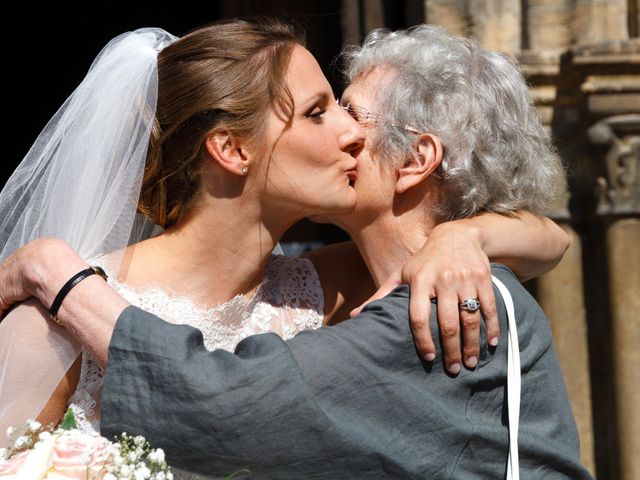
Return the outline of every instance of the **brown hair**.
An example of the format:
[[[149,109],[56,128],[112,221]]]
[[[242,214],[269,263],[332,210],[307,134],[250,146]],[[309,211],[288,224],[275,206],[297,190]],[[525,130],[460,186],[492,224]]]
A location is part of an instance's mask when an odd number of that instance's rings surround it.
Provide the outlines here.
[[[210,24],[191,32],[162,50],[158,55],[158,96],[155,125],[152,132],[138,207],[139,211],[163,227],[176,223],[188,208],[200,186],[200,170],[205,138],[213,130],[222,126],[240,138],[264,138],[265,117],[271,106],[277,107],[290,119],[293,112],[293,99],[284,81],[291,53],[296,44],[304,45],[304,39],[294,27],[277,20],[264,18],[257,20],[233,20]]]

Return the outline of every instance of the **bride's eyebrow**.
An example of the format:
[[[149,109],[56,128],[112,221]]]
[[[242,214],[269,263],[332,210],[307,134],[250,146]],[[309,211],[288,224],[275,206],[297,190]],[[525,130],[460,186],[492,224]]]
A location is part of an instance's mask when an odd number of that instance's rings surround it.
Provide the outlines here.
[[[333,97],[328,92],[324,91],[320,91],[313,94],[306,100],[302,103],[303,109],[314,105],[318,103],[326,103]]]

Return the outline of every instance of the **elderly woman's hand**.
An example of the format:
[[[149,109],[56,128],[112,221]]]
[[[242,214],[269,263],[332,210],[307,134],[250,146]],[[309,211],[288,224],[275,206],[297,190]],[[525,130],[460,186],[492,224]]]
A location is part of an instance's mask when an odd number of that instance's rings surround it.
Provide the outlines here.
[[[481,311],[485,321],[489,346],[497,345],[500,334],[491,277],[490,261],[482,248],[480,240],[475,229],[461,222],[446,222],[433,229],[427,241],[420,251],[405,263],[400,276],[401,283],[409,283],[411,288],[410,309],[411,325],[417,348],[426,359],[435,359],[435,348],[429,326],[432,298],[436,298],[439,325],[445,364],[448,370],[455,375],[460,372],[462,359],[467,367],[474,368],[478,362],[480,351],[480,333]],[[469,299],[479,299],[480,309],[461,308],[460,304]],[[461,355],[461,334],[463,350]]]
[[[437,311],[445,366],[453,375],[461,371],[462,359],[467,367],[474,368],[478,362],[480,350],[480,331],[481,311],[485,321],[488,341],[491,346],[497,345],[500,331],[493,292],[489,259],[483,250],[477,230],[463,222],[446,222],[434,228],[422,249],[406,262],[404,266],[384,284],[368,302],[383,297],[399,284],[406,283],[410,284],[410,314],[411,326],[417,349],[427,361],[434,360],[436,351],[429,325],[432,305],[430,300],[437,299]],[[460,308],[460,303],[468,299],[479,299],[480,309],[472,311]],[[356,315],[361,307],[351,314]]]

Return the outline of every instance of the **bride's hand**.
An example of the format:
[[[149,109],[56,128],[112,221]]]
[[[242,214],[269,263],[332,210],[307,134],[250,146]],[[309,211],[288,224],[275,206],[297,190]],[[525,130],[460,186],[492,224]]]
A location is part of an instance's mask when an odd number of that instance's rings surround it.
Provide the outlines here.
[[[436,351],[429,326],[431,310],[431,299],[437,298],[437,311],[445,365],[451,374],[460,373],[462,356],[467,367],[474,368],[478,362],[480,350],[480,311],[486,324],[488,342],[492,346],[496,346],[499,338],[499,326],[492,285],[489,259],[482,249],[476,230],[462,223],[448,222],[434,228],[424,246],[365,303],[383,297],[399,284],[409,283],[411,293],[409,310],[412,330],[418,351],[428,361],[434,360]],[[476,297],[480,303],[480,310],[471,312],[458,308],[461,301]],[[461,351],[460,334],[463,341],[463,355]],[[352,313],[360,312],[361,306]]]
[[[54,268],[61,270],[68,266],[72,268],[73,261],[65,261],[76,255],[63,240],[45,238],[34,240],[19,249],[0,264],[0,319],[16,304],[35,295],[43,305],[49,305],[52,299],[48,298],[52,295],[43,288],[44,284],[48,282],[47,275],[48,264],[53,262]]]

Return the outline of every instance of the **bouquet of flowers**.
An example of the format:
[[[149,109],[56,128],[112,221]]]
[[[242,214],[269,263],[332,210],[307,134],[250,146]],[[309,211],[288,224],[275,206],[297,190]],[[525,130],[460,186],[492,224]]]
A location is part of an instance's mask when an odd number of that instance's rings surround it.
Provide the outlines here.
[[[166,463],[163,449],[152,449],[143,436],[132,437],[124,433],[113,442],[96,434],[92,435],[78,431],[73,412],[69,410],[58,428],[43,428],[37,421],[28,420],[26,431],[16,439],[11,449],[0,449],[0,480],[70,480],[118,480],[122,479],[139,480],[173,480],[173,475]],[[17,432],[11,427],[7,433],[12,440]]]

